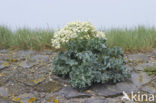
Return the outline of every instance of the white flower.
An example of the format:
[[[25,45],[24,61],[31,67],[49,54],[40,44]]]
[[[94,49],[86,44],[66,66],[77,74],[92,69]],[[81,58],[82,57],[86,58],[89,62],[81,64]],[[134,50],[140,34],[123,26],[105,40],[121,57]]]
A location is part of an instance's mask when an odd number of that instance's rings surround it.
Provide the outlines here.
[[[105,33],[103,32],[98,31],[96,35],[98,37],[107,39],[106,38]]]
[[[52,46],[56,48],[60,48],[62,44],[65,44],[66,43],[71,39],[79,37],[80,35],[78,34],[83,34],[85,35],[81,35],[81,38],[90,39],[90,37],[95,37],[104,38],[106,39],[104,32],[97,31],[94,25],[93,25],[89,22],[85,22],[76,21],[68,23],[65,27],[59,30],[54,33],[54,37],[51,39],[52,45]]]

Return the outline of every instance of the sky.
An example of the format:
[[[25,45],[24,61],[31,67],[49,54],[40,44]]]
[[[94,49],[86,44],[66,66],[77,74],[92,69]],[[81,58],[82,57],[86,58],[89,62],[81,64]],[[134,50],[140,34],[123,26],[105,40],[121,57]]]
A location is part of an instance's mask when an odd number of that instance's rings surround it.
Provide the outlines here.
[[[13,29],[21,27],[40,28],[59,28],[63,26],[67,23],[71,21],[77,20],[84,21],[89,21],[96,25],[97,28],[103,28],[122,27],[120,28],[127,27],[133,27],[138,25],[155,26],[156,28],[156,0],[0,0],[0,25],[6,25]]]

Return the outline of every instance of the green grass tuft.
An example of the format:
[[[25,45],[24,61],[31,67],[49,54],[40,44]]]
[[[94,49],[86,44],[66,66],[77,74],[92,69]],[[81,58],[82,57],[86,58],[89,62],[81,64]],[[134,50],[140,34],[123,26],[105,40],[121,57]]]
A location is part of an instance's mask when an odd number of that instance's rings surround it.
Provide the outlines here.
[[[156,75],[156,67],[146,67],[144,71],[146,72],[150,75]]]
[[[12,36],[12,31],[10,30],[5,26],[0,26],[0,48],[6,48],[4,49],[9,48],[11,47],[11,43],[13,35]]]

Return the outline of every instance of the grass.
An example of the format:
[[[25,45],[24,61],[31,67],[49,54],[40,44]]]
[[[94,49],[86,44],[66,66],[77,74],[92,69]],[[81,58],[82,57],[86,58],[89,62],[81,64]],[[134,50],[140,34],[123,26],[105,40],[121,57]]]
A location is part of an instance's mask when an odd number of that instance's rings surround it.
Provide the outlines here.
[[[150,27],[148,28],[144,26],[139,26],[133,29],[126,29],[128,28],[122,29],[113,29],[106,31],[106,35],[108,39],[108,41],[107,42],[109,47],[117,46],[122,47],[125,51],[130,52],[146,51],[156,47],[156,29],[154,27]]]
[[[26,28],[16,30],[18,31],[13,32],[9,29],[7,27],[1,26],[0,27],[0,48],[3,49],[8,49],[6,48],[15,49],[29,49],[38,50],[49,49],[53,48],[51,46],[51,38],[53,37],[53,33],[55,32],[48,30],[39,30],[41,29],[35,30],[28,29]]]
[[[156,67],[146,67],[144,71],[146,72],[150,75],[156,75]]]
[[[126,52],[130,52],[147,51],[153,49],[151,48],[156,48],[156,28],[152,27],[138,26],[138,27],[131,29],[126,29],[128,28],[123,29],[117,28],[113,28],[105,31],[107,39],[107,43],[109,47],[111,47],[118,46],[123,48]],[[25,28],[16,30],[15,32],[11,31],[8,27],[4,26],[0,26],[0,49],[8,49],[6,48],[15,49],[31,49],[35,50],[52,49],[51,44],[51,39],[53,36],[54,31],[52,30],[46,30],[36,29],[34,30]]]

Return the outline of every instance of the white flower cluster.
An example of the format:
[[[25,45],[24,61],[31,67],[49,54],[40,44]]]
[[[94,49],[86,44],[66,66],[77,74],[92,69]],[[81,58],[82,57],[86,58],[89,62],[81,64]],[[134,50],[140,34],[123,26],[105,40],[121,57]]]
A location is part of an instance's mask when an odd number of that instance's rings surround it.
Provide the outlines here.
[[[104,32],[97,31],[94,25],[93,25],[89,22],[85,22],[75,21],[73,22],[68,23],[65,27],[59,30],[54,33],[54,37],[51,39],[52,45],[52,46],[56,48],[60,48],[62,44],[66,43],[71,39],[79,37],[82,38],[90,39],[90,37],[98,37],[105,38],[106,40]],[[81,35],[82,34],[84,35]]]

